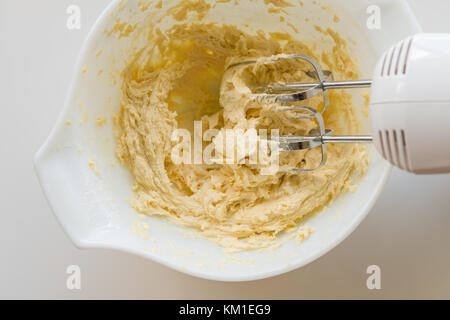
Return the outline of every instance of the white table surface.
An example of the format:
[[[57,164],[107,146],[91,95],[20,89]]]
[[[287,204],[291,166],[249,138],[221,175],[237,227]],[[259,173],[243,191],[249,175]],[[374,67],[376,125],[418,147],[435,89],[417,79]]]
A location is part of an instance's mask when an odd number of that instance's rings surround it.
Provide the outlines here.
[[[81,44],[94,21],[110,0],[0,0],[0,99],[2,113],[0,119],[0,195],[0,298],[49,298],[78,299],[82,298],[187,299],[213,298],[218,299],[264,298],[281,299],[338,298],[450,298],[450,175],[418,177],[394,170],[387,186],[371,213],[352,235],[330,253],[301,269],[271,279],[242,283],[224,283],[197,279],[168,269],[155,263],[127,254],[103,250],[82,251],[75,248],[57,223],[42,193],[34,172],[32,160],[34,154],[48,135],[61,109]],[[450,12],[450,0],[409,0],[425,31],[450,32],[450,21],[443,12]],[[72,292],[66,288],[66,268],[70,265],[80,265],[82,272],[82,290]],[[78,4],[82,10],[82,28],[78,31],[69,31],[66,27],[66,9],[71,4]],[[373,264],[380,265],[382,273],[382,290],[371,290],[366,289],[366,267]]]

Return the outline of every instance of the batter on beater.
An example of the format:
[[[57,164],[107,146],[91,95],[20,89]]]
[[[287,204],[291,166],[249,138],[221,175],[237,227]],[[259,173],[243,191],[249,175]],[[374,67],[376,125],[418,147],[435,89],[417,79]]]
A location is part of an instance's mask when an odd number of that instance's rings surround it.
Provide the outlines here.
[[[293,174],[280,171],[271,175],[262,175],[258,166],[242,165],[174,164],[171,154],[176,143],[172,138],[173,131],[181,128],[193,133],[195,120],[201,121],[203,132],[209,129],[279,129],[281,135],[305,134],[318,125],[311,119],[293,120],[288,113],[274,111],[274,105],[255,104],[248,95],[260,83],[314,82],[306,72],[308,67],[304,62],[292,60],[272,64],[258,64],[225,71],[230,63],[254,57],[268,57],[280,54],[306,54],[315,58],[338,79],[355,79],[358,75],[357,67],[348,54],[346,44],[337,34],[330,30],[322,30],[335,43],[331,52],[320,52],[286,34],[245,33],[236,26],[224,25],[179,23],[166,31],[153,30],[146,47],[137,53],[123,72],[123,92],[120,114],[117,119],[117,158],[128,167],[134,179],[135,198],[130,204],[142,214],[163,216],[179,225],[199,230],[203,236],[210,238],[231,251],[263,248],[276,245],[281,234],[295,230],[306,216],[317,212],[330,204],[337,196],[353,187],[351,176],[366,173],[368,161],[364,146],[355,144],[338,144],[328,146],[328,163],[321,169],[312,173]],[[330,91],[330,106],[325,115],[326,126],[338,134],[358,133],[359,124],[353,108],[350,94],[343,90]],[[280,166],[314,167],[320,159],[320,150],[314,150],[280,153]],[[316,109],[321,109],[321,98],[316,96],[305,104]],[[308,235],[309,231],[302,226],[302,233]]]

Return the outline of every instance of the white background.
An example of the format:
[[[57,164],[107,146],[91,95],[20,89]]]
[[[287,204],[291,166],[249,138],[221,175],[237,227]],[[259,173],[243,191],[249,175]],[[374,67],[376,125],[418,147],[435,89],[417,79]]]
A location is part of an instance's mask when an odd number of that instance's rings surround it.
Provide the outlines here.
[[[88,30],[110,0],[0,0],[0,253],[0,298],[59,298],[68,299],[91,298],[232,299],[251,298],[294,299],[317,298],[450,298],[450,175],[421,177],[394,170],[389,182],[374,209],[354,233],[330,253],[301,269],[271,279],[242,283],[223,283],[197,279],[168,269],[155,263],[127,254],[103,250],[80,251],[73,246],[56,221],[41,191],[33,170],[33,156],[48,135],[62,107],[79,50]],[[409,0],[425,32],[450,32],[450,21],[446,15],[450,10],[450,0]],[[82,291],[69,291],[66,287],[66,267],[73,264],[80,265],[82,272]],[[71,4],[80,5],[82,12],[82,30],[70,32],[66,27],[66,9]],[[370,291],[366,287],[366,267],[373,264],[380,265],[382,272],[382,289]]]

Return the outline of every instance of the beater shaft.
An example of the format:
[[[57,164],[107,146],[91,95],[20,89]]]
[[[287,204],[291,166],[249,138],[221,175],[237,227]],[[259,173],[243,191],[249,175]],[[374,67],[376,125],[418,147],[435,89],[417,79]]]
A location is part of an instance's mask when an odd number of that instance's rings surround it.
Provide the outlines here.
[[[369,80],[354,80],[352,81],[328,81],[321,83],[299,83],[277,84],[262,86],[258,87],[257,90],[259,92],[285,92],[306,90],[314,88],[318,86],[323,90],[334,89],[345,89],[362,88],[366,88],[371,87],[373,81]]]
[[[316,136],[280,136],[280,145],[281,150],[288,151],[305,150],[315,148],[322,145],[332,143],[373,143],[373,136],[349,136],[321,135]]]
[[[373,141],[373,137],[371,136],[324,136],[322,137],[321,138],[323,143],[372,143]]]

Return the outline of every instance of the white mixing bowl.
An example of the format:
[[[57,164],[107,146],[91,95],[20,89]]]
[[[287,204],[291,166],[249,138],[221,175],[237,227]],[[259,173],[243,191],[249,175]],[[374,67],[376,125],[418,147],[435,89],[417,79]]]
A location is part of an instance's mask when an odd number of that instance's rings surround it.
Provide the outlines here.
[[[107,248],[129,252],[142,256],[177,270],[199,277],[227,281],[243,281],[270,277],[301,267],[323,255],[337,245],[350,234],[368,213],[381,192],[390,172],[390,165],[373,151],[368,173],[362,178],[356,191],[343,195],[330,207],[308,219],[307,224],[317,230],[299,246],[294,240],[289,240],[281,247],[272,251],[250,251],[230,255],[212,241],[201,237],[194,237],[185,229],[178,227],[163,219],[152,217],[139,218],[138,213],[131,208],[127,200],[133,198],[131,177],[127,169],[117,164],[113,165],[115,145],[111,115],[120,109],[121,82],[118,73],[125,64],[126,52],[130,45],[130,37],[107,36],[109,32],[118,20],[139,24],[150,13],[157,15],[162,13],[155,8],[156,0],[147,11],[142,11],[137,1],[116,0],[108,7],[95,24],[81,52],[73,82],[61,116],[52,133],[34,160],[39,179],[55,215],[76,246],[83,248]],[[322,41],[313,25],[332,28],[349,41],[351,54],[358,59],[362,76],[370,78],[377,57],[391,45],[409,35],[420,32],[420,28],[406,2],[399,0],[370,0],[318,1],[318,6],[311,1],[303,0],[304,7],[286,7],[292,23],[301,30],[302,37],[314,41]],[[249,1],[237,8],[231,3],[218,5],[205,19],[242,25],[256,26],[271,31],[287,31],[285,26],[281,26],[274,17],[261,18],[268,11],[256,1]],[[381,10],[381,30],[368,30],[366,23],[372,11],[366,9],[372,5],[377,5]],[[108,117],[107,125],[100,127],[94,123],[96,117]],[[333,21],[334,13],[341,18],[339,23]],[[172,5],[173,1],[164,1],[164,7]]]

